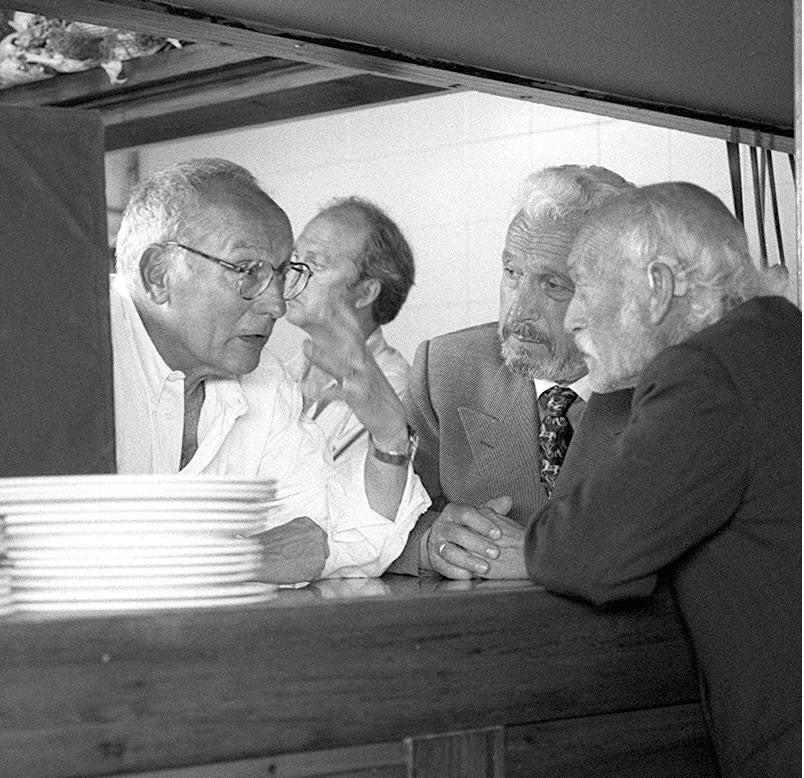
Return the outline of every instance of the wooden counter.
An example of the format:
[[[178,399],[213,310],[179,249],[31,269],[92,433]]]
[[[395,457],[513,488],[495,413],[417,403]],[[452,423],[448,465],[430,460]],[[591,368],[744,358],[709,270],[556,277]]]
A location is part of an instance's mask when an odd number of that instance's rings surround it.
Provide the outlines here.
[[[602,611],[553,596],[527,583],[451,582],[390,576],[383,579],[322,582],[297,591],[283,591],[274,601],[261,605],[75,617],[16,615],[0,619],[0,775],[9,778],[40,776],[89,776],[147,771],[162,778],[329,775],[375,776],[598,775],[715,775],[698,701],[698,692],[688,645],[669,594],[662,591],[648,601]]]

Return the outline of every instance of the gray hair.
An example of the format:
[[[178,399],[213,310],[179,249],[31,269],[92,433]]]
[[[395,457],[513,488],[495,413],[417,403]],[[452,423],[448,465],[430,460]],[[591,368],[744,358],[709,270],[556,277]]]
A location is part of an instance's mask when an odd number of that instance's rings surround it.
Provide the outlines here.
[[[607,168],[596,166],[563,165],[554,167],[548,167],[531,174],[525,181],[517,201],[517,209],[530,225],[541,220],[560,221],[579,221],[615,196],[634,190],[635,186]]]
[[[668,265],[675,276],[685,278],[690,288],[690,309],[685,326],[698,330],[716,321],[731,308],[755,296],[775,292],[772,279],[763,275],[752,261],[744,228],[721,200],[699,186],[685,182],[667,182],[642,187],[615,205],[622,227],[619,240],[624,254],[639,269],[646,268],[651,261],[658,260]]]
[[[377,324],[382,325],[394,320],[405,301],[415,279],[415,265],[411,248],[398,226],[382,209],[367,199],[355,195],[336,199],[326,205],[316,216],[333,215],[345,212],[357,212],[364,218],[367,226],[367,235],[363,248],[356,260],[359,272],[358,279],[371,278],[381,281],[381,291],[372,306],[372,315]]]
[[[199,158],[177,163],[152,175],[133,189],[123,215],[116,242],[116,270],[132,283],[139,273],[140,257],[150,244],[174,240],[189,240],[205,236],[205,224],[197,218],[198,211],[223,190],[230,198],[257,205],[284,222],[288,220],[282,210],[260,187],[255,177],[242,166],[221,158]]]

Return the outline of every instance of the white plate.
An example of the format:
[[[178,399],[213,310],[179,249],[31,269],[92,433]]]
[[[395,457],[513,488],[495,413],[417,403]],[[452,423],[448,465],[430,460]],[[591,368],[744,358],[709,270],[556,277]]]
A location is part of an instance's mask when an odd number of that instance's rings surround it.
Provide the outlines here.
[[[97,532],[78,535],[39,535],[29,536],[23,535],[9,538],[8,556],[12,558],[15,550],[24,549],[113,549],[117,550],[134,549],[170,549],[175,554],[192,553],[193,550],[204,550],[209,554],[211,549],[216,549],[222,553],[233,553],[239,551],[255,552],[260,548],[258,540],[238,537],[225,537],[185,532],[180,534],[150,532],[126,533],[103,533]]]
[[[235,567],[259,564],[261,557],[260,551],[248,550],[229,554],[225,549],[217,554],[214,549],[200,549],[198,553],[179,554],[175,549],[155,549],[132,549],[95,551],[87,549],[61,550],[46,550],[36,549],[12,551],[8,557],[16,574],[20,569],[53,568],[72,568],[100,570],[108,569],[113,570],[123,567],[178,567],[209,565],[228,567]]]
[[[189,537],[206,534],[215,535],[222,537],[232,537],[261,529],[261,522],[252,519],[233,522],[221,522],[200,520],[194,523],[174,522],[170,520],[158,520],[110,521],[104,524],[67,522],[37,523],[15,525],[10,522],[7,526],[6,534],[9,544],[13,544],[17,538],[33,536],[88,535],[109,535],[125,533],[136,534],[140,533],[147,534],[176,533]]]
[[[210,599],[197,598],[191,599],[177,598],[173,600],[149,601],[136,600],[111,602],[104,600],[77,602],[30,602],[15,604],[8,613],[26,612],[49,613],[75,613],[149,611],[167,609],[208,608],[226,606],[238,606],[261,603],[274,599],[277,595],[277,589],[273,588],[260,594],[237,597],[225,597]]]
[[[274,497],[274,487],[271,481],[252,479],[234,479],[225,477],[169,475],[79,475],[9,478],[0,478],[0,513],[9,505],[58,501],[77,502],[81,501],[162,499],[171,500],[232,500],[240,502],[269,501]]]
[[[240,506],[210,508],[204,503],[193,506],[186,503],[177,503],[171,506],[157,503],[142,504],[130,502],[125,504],[95,503],[91,504],[83,503],[68,504],[64,503],[42,504],[21,506],[6,513],[3,518],[6,527],[27,524],[70,522],[109,524],[114,522],[147,521],[168,521],[192,524],[202,521],[213,522],[218,524],[256,522],[269,513],[269,508],[260,503],[244,509]]]
[[[13,583],[13,591],[46,591],[56,589],[66,592],[71,591],[83,592],[89,590],[96,592],[104,592],[110,589],[129,589],[133,591],[141,591],[145,596],[151,592],[171,587],[212,587],[227,586],[257,581],[259,571],[248,570],[232,573],[204,574],[189,573],[184,575],[174,574],[157,576],[149,574],[109,576],[104,577],[47,575],[43,576],[15,576]]]
[[[252,574],[260,569],[260,559],[256,557],[225,564],[139,565],[107,565],[103,564],[89,565],[56,565],[48,564],[20,565],[14,569],[14,579],[43,578],[47,577],[68,579],[83,578],[119,578],[140,576],[151,577],[198,575],[232,575],[244,573]],[[0,592],[3,592],[3,582],[0,580]]]
[[[75,588],[55,590],[23,586],[18,588],[15,583],[13,593],[14,601],[18,603],[36,602],[40,603],[75,602],[117,602],[121,601],[134,602],[151,602],[180,599],[185,600],[242,597],[261,595],[277,589],[276,585],[248,581],[231,585],[209,586],[190,586],[186,587],[174,586],[156,587],[146,590],[140,587],[100,588]]]

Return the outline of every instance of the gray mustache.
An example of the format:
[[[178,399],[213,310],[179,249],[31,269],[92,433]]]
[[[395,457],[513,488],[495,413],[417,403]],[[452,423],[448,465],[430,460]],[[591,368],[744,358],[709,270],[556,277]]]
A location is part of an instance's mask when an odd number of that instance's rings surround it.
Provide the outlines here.
[[[512,325],[504,325],[503,330],[503,337],[506,338],[513,334],[552,348],[553,343],[551,338],[540,330],[532,322],[526,321],[522,322],[518,322]]]

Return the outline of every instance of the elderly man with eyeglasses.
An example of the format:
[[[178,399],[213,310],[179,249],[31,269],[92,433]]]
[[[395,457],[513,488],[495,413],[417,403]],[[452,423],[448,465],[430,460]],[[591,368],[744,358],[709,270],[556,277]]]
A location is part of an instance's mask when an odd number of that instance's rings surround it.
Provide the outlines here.
[[[321,431],[302,417],[302,396],[279,362],[265,348],[276,320],[285,314],[285,303],[302,292],[312,272],[304,263],[291,261],[293,238],[288,217],[244,168],[221,159],[201,159],[172,165],[136,187],[123,215],[116,246],[117,273],[110,286],[118,473],[181,473],[266,479],[274,483],[277,508],[270,514],[271,529],[263,534],[266,580],[290,582],[320,577],[379,576],[404,547],[409,531],[430,502],[410,464],[411,441],[402,405],[365,346],[361,331],[348,309],[334,305],[329,313],[333,327],[303,346],[308,359],[335,378],[337,399],[346,401],[371,435],[368,455],[348,471],[336,474]]]

